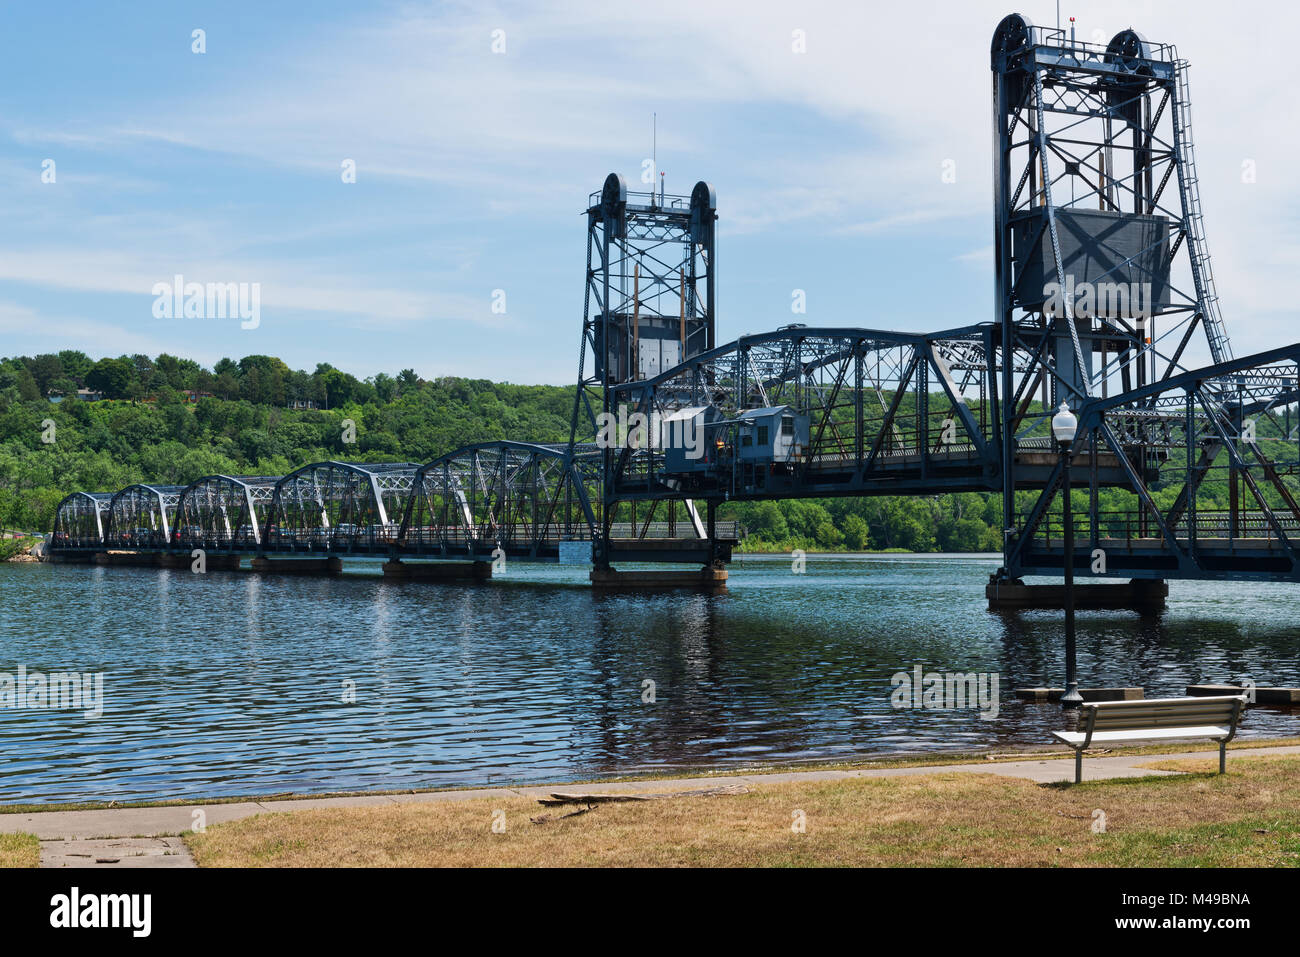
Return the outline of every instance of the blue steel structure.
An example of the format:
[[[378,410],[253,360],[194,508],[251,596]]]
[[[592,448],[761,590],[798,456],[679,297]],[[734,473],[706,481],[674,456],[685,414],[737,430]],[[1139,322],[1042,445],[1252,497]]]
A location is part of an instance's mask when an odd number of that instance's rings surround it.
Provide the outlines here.
[[[686,196],[631,192],[616,173],[590,198],[581,357],[569,442],[555,446],[505,441],[470,446],[422,464],[315,463],[282,478],[206,477],[184,489],[132,488],[112,497],[74,493],[59,507],[52,547],[72,554],[122,546],[115,529],[143,530],[124,547],[142,551],[203,547],[220,551],[487,559],[497,547],[518,560],[555,561],[586,548],[598,569],[620,560],[716,563],[728,559],[739,530],[717,520],[717,507],[730,500],[983,491],[1003,498],[1004,560],[996,581],[1062,574],[1065,560],[1058,506],[1064,467],[1050,437],[1049,416],[1064,401],[1079,415],[1071,482],[1091,507],[1076,510],[1074,567],[1108,577],[1300,580],[1300,344],[1237,359],[1225,332],[1206,243],[1195,166],[1186,60],[1126,29],[1102,47],[1011,15],[997,25],[991,49],[994,137],[994,310],[990,321],[934,333],[795,326],[716,343],[716,192],[702,181]],[[1227,503],[1211,500],[1209,486],[1227,489]],[[159,528],[172,537],[158,543],[143,532]]]

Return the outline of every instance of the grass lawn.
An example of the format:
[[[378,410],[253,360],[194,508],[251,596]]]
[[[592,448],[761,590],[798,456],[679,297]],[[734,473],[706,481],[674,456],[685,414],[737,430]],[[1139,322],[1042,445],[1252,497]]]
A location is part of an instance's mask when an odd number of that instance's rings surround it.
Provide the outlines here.
[[[0,868],[30,868],[39,866],[40,850],[39,840],[34,835],[0,833]]]
[[[1063,788],[990,775],[951,774],[755,785],[748,793],[602,805],[588,813],[560,820],[567,808],[543,808],[531,799],[484,799],[266,814],[214,826],[185,838],[200,866],[1157,866],[1300,866],[1300,757],[1255,757],[1239,754],[1230,759],[1228,776],[1213,774],[1217,761],[1154,761],[1147,766],[1194,772],[1186,776],[1104,781]],[[492,832],[495,811],[504,812],[504,833]],[[803,834],[791,829],[799,810],[807,824]],[[551,818],[538,825],[529,820],[543,814]]]

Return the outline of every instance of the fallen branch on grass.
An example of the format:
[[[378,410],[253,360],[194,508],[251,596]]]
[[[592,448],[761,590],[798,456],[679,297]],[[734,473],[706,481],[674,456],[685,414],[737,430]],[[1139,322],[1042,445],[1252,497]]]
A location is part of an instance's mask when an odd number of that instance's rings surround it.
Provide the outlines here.
[[[719,787],[663,793],[638,794],[634,793],[606,794],[588,794],[557,792],[552,792],[550,798],[540,798],[537,802],[545,806],[557,806],[569,804],[593,804],[645,801],[685,797],[735,795],[748,793],[748,788],[742,785],[725,785]]]
[[[560,820],[585,814],[596,809],[596,805],[589,805],[589,806],[575,810],[565,814],[561,815],[557,818],[550,815],[541,815],[537,817],[530,818],[530,821],[535,824],[541,824],[546,823],[552,820]]]

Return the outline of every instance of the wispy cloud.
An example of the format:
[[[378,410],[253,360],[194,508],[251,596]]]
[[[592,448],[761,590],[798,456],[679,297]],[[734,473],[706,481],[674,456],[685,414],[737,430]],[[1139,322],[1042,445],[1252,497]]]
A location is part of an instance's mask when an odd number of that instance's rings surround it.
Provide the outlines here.
[[[431,292],[411,293],[400,290],[365,287],[342,278],[316,275],[282,262],[263,260],[251,262],[184,260],[158,252],[151,269],[137,257],[94,249],[61,248],[41,250],[0,249],[0,280],[73,290],[128,295],[138,299],[135,309],[141,317],[151,317],[154,283],[171,281],[179,273],[189,282],[256,282],[261,286],[261,302],[265,308],[353,315],[378,320],[427,320],[488,321],[491,317],[489,297],[473,298],[459,294],[441,295]]]

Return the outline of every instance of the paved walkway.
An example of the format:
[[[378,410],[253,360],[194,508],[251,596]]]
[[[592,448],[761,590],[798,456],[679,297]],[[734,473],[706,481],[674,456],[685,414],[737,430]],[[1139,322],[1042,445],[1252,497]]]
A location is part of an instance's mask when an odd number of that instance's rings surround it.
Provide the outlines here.
[[[194,868],[195,864],[181,837],[150,837],[146,838],[113,838],[93,840],[42,840],[40,863],[42,867],[115,868]]]
[[[1007,761],[875,769],[790,771],[777,773],[722,775],[692,778],[446,791],[393,795],[281,800],[222,804],[0,814],[0,832],[32,833],[42,841],[41,866],[194,867],[193,861],[178,836],[197,826],[205,826],[259,814],[334,807],[358,807],[468,800],[483,798],[545,797],[557,789],[569,793],[651,793],[715,787],[721,782],[760,786],[771,783],[837,780],[942,773],[991,774],[1021,778],[1040,783],[1073,781],[1074,757],[1043,757]],[[1169,754],[1084,757],[1083,778],[1093,780],[1179,774],[1138,767],[1158,760],[1218,759],[1218,748]],[[1244,756],[1300,755],[1300,746],[1229,749],[1228,764]]]

